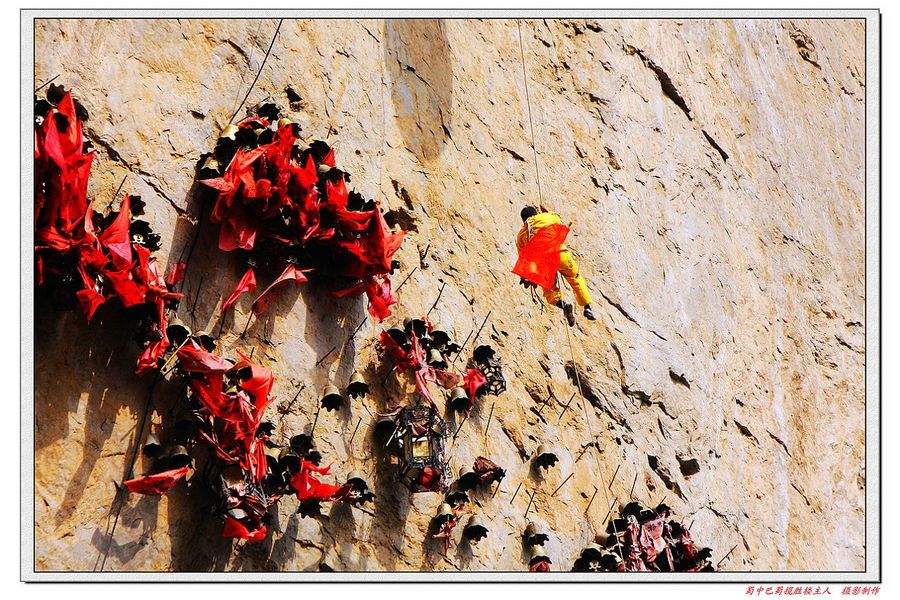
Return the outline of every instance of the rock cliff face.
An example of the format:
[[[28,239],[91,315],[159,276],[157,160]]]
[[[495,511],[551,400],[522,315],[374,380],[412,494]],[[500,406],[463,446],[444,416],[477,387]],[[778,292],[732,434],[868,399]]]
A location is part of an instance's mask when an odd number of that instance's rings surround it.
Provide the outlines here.
[[[380,199],[394,221],[409,230],[395,284],[418,267],[399,293],[398,317],[424,314],[447,283],[432,316],[462,339],[491,313],[478,342],[494,344],[503,362],[509,390],[480,404],[462,427],[451,452],[454,471],[484,454],[509,471],[496,495],[475,495],[473,507],[491,531],[477,547],[456,540],[447,557],[426,530],[442,498],[435,494],[408,495],[375,445],[370,412],[410,391],[387,372],[374,343],[382,327],[369,321],[352,341],[344,343],[365,314],[363,299],[330,300],[312,285],[282,296],[241,341],[250,301],[243,298],[225,322],[221,348],[248,352],[275,372],[279,405],[268,413],[285,437],[305,430],[315,418],[319,391],[330,380],[343,387],[354,368],[366,373],[374,392],[343,411],[319,414],[315,431],[320,450],[340,478],[356,468],[370,474],[377,499],[366,511],[328,504],[322,521],[297,516],[294,498],[284,498],[266,541],[242,546],[223,539],[199,475],[162,498],[131,496],[109,541],[112,501],[135,443],[150,381],[135,378],[133,326],[114,309],[105,309],[89,327],[80,313],[55,313],[42,297],[36,302],[35,447],[36,569],[92,570],[109,547],[105,570],[316,570],[322,560],[338,570],[524,570],[524,513],[548,528],[554,569],[568,570],[581,548],[602,530],[611,501],[667,502],[718,560],[736,545],[722,570],[859,570],[864,568],[864,103],[866,87],[863,21],[715,20],[526,20],[521,25],[543,200],[573,225],[570,242],[590,283],[598,320],[566,331],[559,310],[540,309],[512,276],[520,207],[539,200],[517,27],[511,20],[285,21],[247,105],[273,98],[301,125],[304,139],[328,139],[362,195]],[[45,20],[36,25],[36,83],[58,75],[88,109],[87,135],[97,148],[89,193],[102,207],[127,175],[123,190],[143,197],[151,223],[163,237],[162,260],[173,265],[197,228],[200,211],[194,169],[240,102],[262,61],[277,20]],[[244,270],[239,260],[216,249],[217,230],[206,221],[190,261],[180,317],[196,328],[217,331],[219,308]],[[529,473],[530,457],[542,441],[557,446],[561,462],[544,479]],[[178,398],[178,387],[164,383],[155,391],[150,421],[159,424]],[[583,390],[561,417],[578,373]]]

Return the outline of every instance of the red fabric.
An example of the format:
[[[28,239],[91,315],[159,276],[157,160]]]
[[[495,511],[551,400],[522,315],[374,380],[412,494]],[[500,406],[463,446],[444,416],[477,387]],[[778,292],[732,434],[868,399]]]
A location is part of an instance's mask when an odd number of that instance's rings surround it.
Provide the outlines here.
[[[226,516],[224,526],[222,532],[222,537],[243,539],[254,542],[261,541],[265,538],[267,531],[266,526],[261,526],[257,529],[251,531],[239,521],[230,517]]]
[[[189,373],[208,374],[206,373],[224,372],[230,369],[231,365],[226,361],[220,357],[211,353],[200,347],[191,341],[178,350],[179,369]]]
[[[464,383],[464,387],[470,400],[474,403],[478,390],[486,384],[486,377],[476,368],[470,368],[465,374],[463,378]]]
[[[308,281],[303,272],[292,265],[288,265],[282,274],[255,299],[251,307],[254,314],[258,316],[266,312],[274,297],[268,294],[276,287],[287,281],[293,280],[296,284]]]
[[[95,225],[91,203],[86,197],[93,154],[84,154],[82,124],[77,118],[73,98],[67,93],[55,109],[50,110],[43,122],[35,130],[35,251],[37,282],[40,286],[49,280],[74,275],[80,278],[81,288],[75,290],[76,297],[89,322],[102,304],[117,298],[124,308],[147,304],[152,318],[151,328],[161,333],[161,338],[146,345],[137,361],[136,374],[141,375],[158,367],[169,342],[165,335],[165,305],[182,295],[169,291],[160,266],[145,247],[130,242],[131,198],[125,195],[118,212],[100,232]],[[183,266],[177,265],[169,280],[176,283],[183,275]],[[56,115],[65,116],[64,125],[61,129]]]
[[[556,282],[556,275],[560,265],[560,259],[561,247],[564,242],[569,231],[567,227],[561,224],[553,224],[539,229],[532,238],[521,250],[517,262],[512,271],[515,274],[526,280],[536,284],[547,290],[554,289]]]
[[[231,294],[222,306],[221,312],[222,316],[237,300],[241,294],[254,291],[256,288],[256,279],[254,270],[250,267],[241,279]]]
[[[659,554],[666,551],[668,547],[663,537],[663,529],[665,522],[664,517],[659,516],[654,519],[642,523],[640,527],[639,542],[642,554],[644,559],[647,564],[653,563]]]
[[[189,467],[187,466],[181,468],[167,471],[160,473],[136,478],[124,482],[124,485],[132,492],[147,495],[164,495],[180,480],[187,474]]]
[[[530,572],[550,572],[551,570],[550,563],[547,561],[538,561],[529,567]]]
[[[290,484],[296,493],[298,500],[302,502],[309,500],[330,501],[343,490],[344,486],[338,486],[325,483],[320,481],[313,473],[325,475],[330,474],[330,467],[318,467],[309,461],[301,460],[301,466],[297,473],[290,479]]]
[[[441,484],[441,478],[442,474],[440,470],[434,467],[427,466],[422,469],[417,482],[422,487],[430,490],[439,491]]]
[[[166,279],[166,283],[171,286],[174,286],[183,281],[185,275],[186,267],[186,263],[182,263],[178,262],[175,266],[173,270],[170,274]]]
[[[220,224],[219,248],[226,251],[255,248],[259,238],[273,243],[276,252],[289,247],[311,248],[315,263],[310,265],[317,273],[355,282],[332,293],[336,297],[367,295],[370,314],[380,321],[390,315],[390,307],[395,301],[390,292],[390,273],[392,256],[402,243],[404,232],[390,233],[377,203],[371,211],[347,211],[349,193],[343,176],[336,182],[325,180],[324,197],[320,197],[318,169],[311,152],[303,165],[292,156],[295,139],[292,127],[280,127],[272,142],[249,151],[239,148],[221,177],[205,180],[203,184],[219,192],[210,220]],[[330,149],[321,164],[334,165],[334,150]],[[258,119],[238,124],[242,128],[258,126]]]
[[[478,456],[473,465],[473,471],[478,476],[481,483],[502,479],[505,474],[502,468],[492,461],[482,456]]]

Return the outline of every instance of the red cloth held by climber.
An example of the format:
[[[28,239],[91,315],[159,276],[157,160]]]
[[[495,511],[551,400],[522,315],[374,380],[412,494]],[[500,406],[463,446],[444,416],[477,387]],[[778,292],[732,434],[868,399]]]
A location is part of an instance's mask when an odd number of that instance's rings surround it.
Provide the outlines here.
[[[561,223],[543,227],[537,231],[528,243],[520,250],[518,260],[512,271],[523,279],[536,284],[547,290],[553,289],[556,284],[556,275],[560,265],[560,256],[561,248],[570,229]]]

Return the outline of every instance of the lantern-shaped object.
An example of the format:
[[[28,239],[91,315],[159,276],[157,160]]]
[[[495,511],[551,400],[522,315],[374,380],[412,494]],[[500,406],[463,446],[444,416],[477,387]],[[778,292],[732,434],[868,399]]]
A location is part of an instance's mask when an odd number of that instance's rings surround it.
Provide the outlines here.
[[[524,533],[524,541],[527,546],[542,546],[549,540],[549,536],[545,533],[533,522],[529,522]]]
[[[463,531],[463,536],[472,543],[476,543],[486,536],[488,534],[488,530],[482,523],[480,519],[477,515],[472,515],[469,519]]]
[[[321,401],[321,406],[329,411],[336,411],[343,405],[344,399],[337,388],[333,385],[330,384],[325,387]]]
[[[538,448],[534,460],[533,458],[535,467],[540,468],[547,469],[555,465],[559,459],[553,450],[544,444],[541,444]]]
[[[460,387],[455,387],[451,390],[448,402],[449,409],[459,412],[469,410],[473,407],[473,402],[468,396],[464,388]]]
[[[440,491],[447,488],[445,483],[447,466],[444,460],[444,443],[446,436],[446,425],[432,405],[420,405],[403,409],[400,413],[400,433],[399,437],[401,453],[399,464],[400,480],[411,492]]]
[[[161,448],[161,444],[157,435],[151,433],[148,436],[143,447],[143,455],[150,457],[154,457],[159,455]]]
[[[365,381],[361,373],[355,370],[351,377],[347,390],[347,394],[352,398],[356,399],[357,398],[364,397],[368,392],[369,386]]]

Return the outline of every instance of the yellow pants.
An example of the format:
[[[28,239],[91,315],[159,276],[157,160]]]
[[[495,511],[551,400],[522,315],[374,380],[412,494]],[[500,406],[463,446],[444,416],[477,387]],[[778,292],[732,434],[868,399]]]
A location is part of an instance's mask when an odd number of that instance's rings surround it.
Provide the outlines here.
[[[568,250],[562,250],[560,257],[560,264],[559,273],[565,278],[575,295],[577,304],[580,306],[591,304],[592,300],[588,290],[586,280],[579,272],[578,266],[571,254]],[[550,290],[544,290],[544,297],[547,303],[555,306],[562,298],[558,285]]]

